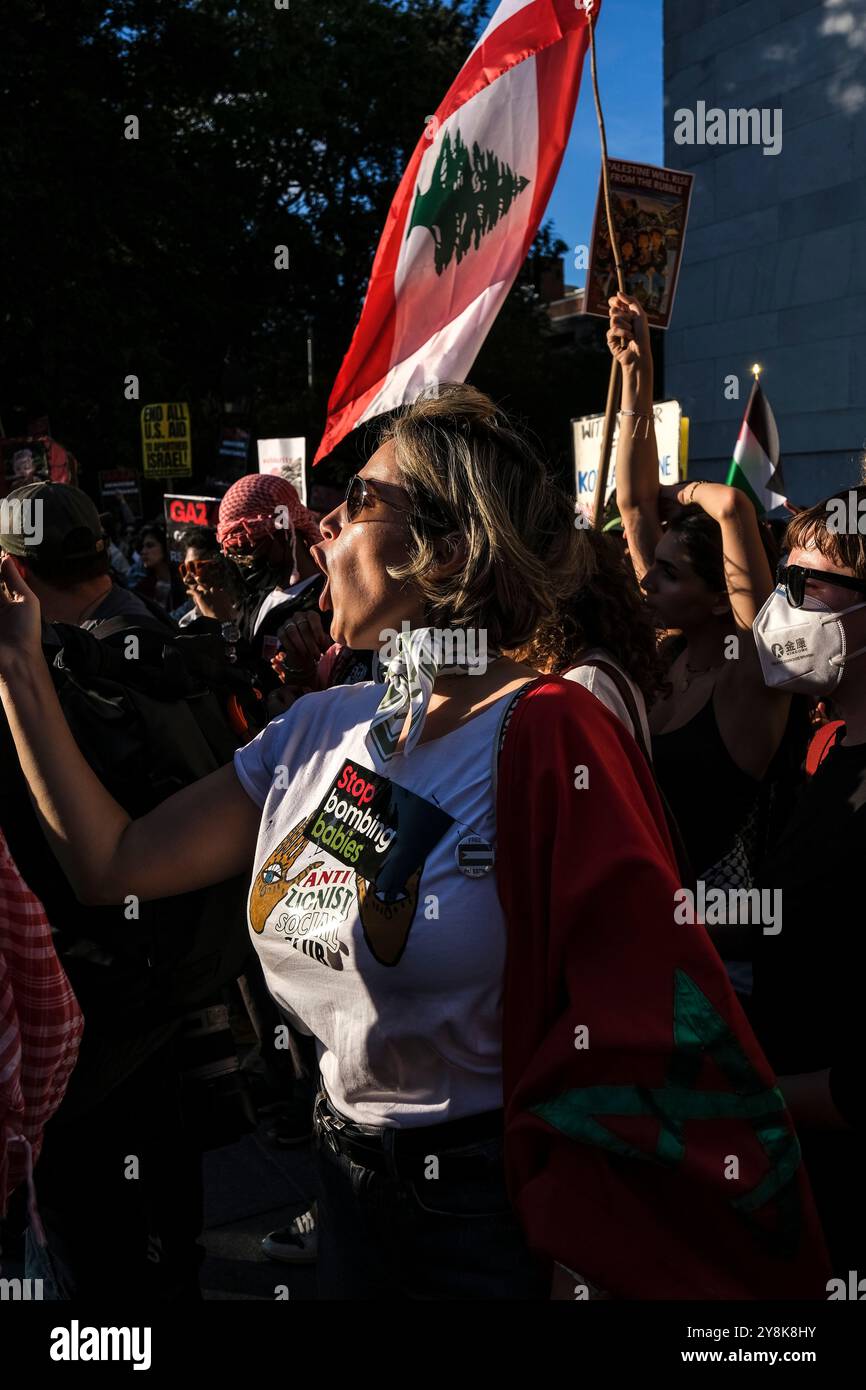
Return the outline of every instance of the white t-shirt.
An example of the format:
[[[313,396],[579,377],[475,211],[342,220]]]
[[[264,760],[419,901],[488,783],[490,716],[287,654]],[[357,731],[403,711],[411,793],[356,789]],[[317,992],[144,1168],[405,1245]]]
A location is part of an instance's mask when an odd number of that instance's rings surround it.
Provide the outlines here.
[[[492,860],[496,835],[492,777],[498,729],[509,696],[503,696],[459,729],[396,757],[385,773],[377,773],[363,739],[384,692],[384,685],[368,682],[304,696],[235,756],[236,775],[262,812],[248,912],[251,933],[271,993],[299,1026],[315,1036],[324,1083],[334,1106],[356,1122],[401,1127],[428,1125],[501,1107],[501,1007],[506,934],[493,868],[476,877],[480,862]]]
[[[616,685],[607,673],[594,666],[580,665],[564,673],[564,678],[581,685],[603,703],[611,712],[617,716],[634,737],[635,731],[625,703]],[[604,648],[592,648],[583,653],[583,660],[595,659],[602,660],[615,667],[623,676],[635,700],[647,749],[651,749],[651,739],[643,694],[635,683],[626,673],[618,662]]]

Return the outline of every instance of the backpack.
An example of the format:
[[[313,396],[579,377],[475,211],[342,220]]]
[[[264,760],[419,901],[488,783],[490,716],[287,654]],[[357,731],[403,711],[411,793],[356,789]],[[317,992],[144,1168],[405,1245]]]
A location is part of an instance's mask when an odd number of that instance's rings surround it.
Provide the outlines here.
[[[237,645],[229,651],[217,620],[199,618],[189,629],[179,628],[163,616],[150,623],[145,617],[122,615],[83,628],[102,645],[98,648],[77,641],[75,635],[81,628],[63,629],[66,642],[73,642],[77,663],[85,663],[90,676],[104,675],[126,685],[130,682],[129,650],[138,652],[133,684],[145,692],[165,696],[170,688],[177,697],[188,700],[206,738],[222,764],[230,758],[234,748],[248,741],[268,723],[263,691],[249,663],[237,659]],[[136,638],[137,647],[131,649],[130,638]]]
[[[60,703],[81,752],[107,789],[133,818],[140,817],[178,791],[230,761],[237,741],[216,697],[192,670],[174,636],[121,617],[102,624],[101,634],[56,623],[47,655]],[[211,1003],[221,987],[241,974],[250,949],[245,918],[246,877],[239,877],[206,889],[137,905],[137,918],[122,906],[88,908],[60,923],[58,949],[78,991],[84,984],[82,1004],[103,1018],[123,1019],[137,1029],[179,1019],[191,1010]],[[137,647],[129,647],[128,638],[137,638]]]

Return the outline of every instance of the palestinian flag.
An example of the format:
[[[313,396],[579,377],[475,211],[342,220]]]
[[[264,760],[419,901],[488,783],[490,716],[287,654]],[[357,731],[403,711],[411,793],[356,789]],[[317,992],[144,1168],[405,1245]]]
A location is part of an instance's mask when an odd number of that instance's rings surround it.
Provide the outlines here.
[[[376,255],[361,317],[329,399],[327,426],[313,463],[329,453],[355,426],[416,397],[422,389],[446,380],[464,380],[524,260],[542,218],[566,148],[589,39],[587,14],[574,0],[502,0],[434,116],[428,118],[389,211]]]
[[[760,517],[786,502],[781,469],[779,434],[772,410],[756,377],[752,389],[726,481],[728,486],[736,487],[747,494],[753,502]]]

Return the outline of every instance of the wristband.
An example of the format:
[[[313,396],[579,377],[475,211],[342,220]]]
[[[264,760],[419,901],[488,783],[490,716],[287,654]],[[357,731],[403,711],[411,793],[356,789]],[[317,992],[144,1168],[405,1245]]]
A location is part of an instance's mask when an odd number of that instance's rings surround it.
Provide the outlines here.
[[[644,420],[644,439],[650,438],[650,429],[654,419],[654,415],[639,411],[622,409],[617,413],[621,416],[633,418],[634,422],[631,437],[633,441],[637,436],[639,425],[638,421]]]
[[[697,487],[704,484],[708,480],[698,479],[686,484],[687,489],[690,486],[691,490],[688,501],[685,505],[692,505],[694,500],[694,492]]]

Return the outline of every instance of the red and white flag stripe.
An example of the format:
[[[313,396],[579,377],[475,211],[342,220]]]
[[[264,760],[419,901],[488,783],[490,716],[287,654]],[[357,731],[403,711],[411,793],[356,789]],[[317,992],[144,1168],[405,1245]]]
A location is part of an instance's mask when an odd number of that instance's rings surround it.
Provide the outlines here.
[[[391,205],[375,258],[362,314],[330,397],[326,430],[313,462],[318,462],[360,423],[415,398],[426,385],[465,378],[525,258],[544,213],[567,143],[589,40],[587,15],[581,0],[503,0],[420,139]]]

